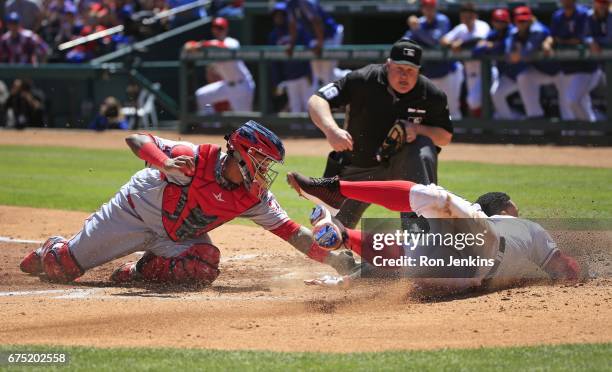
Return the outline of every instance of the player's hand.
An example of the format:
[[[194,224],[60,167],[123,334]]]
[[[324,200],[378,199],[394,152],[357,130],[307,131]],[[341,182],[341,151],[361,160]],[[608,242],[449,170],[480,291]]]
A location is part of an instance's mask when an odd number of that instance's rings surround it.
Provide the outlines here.
[[[406,126],[405,127],[406,143],[410,143],[414,141],[418,135],[419,133],[419,124],[412,123],[408,123],[404,125]]]
[[[290,44],[289,44],[286,49],[286,51],[285,51],[288,56],[291,57],[293,56],[294,49],[294,45]]]
[[[193,176],[195,172],[195,163],[194,158],[186,155],[182,155],[175,158],[168,158],[165,162],[162,170],[165,174],[170,175],[182,175]]]
[[[601,46],[596,42],[592,42],[589,46],[592,54],[601,54],[602,50]]]
[[[458,53],[461,51],[463,42],[461,41],[463,40],[459,40],[455,41],[451,44],[451,48],[453,52]]]
[[[407,24],[409,27],[411,31],[416,31],[420,29],[420,26],[418,17],[414,15],[411,15],[407,20]]]
[[[323,45],[320,43],[316,43],[312,50],[313,52],[316,57],[321,57],[323,48]]]
[[[521,56],[520,52],[511,52],[509,56],[509,61],[512,63],[519,63],[521,60]]]
[[[185,43],[184,47],[185,51],[189,51],[190,52],[196,50],[200,48],[200,43],[196,41],[189,41]]]
[[[324,275],[323,277],[315,279],[308,280],[304,280],[305,285],[326,287],[333,288],[348,288],[350,285],[350,281],[348,276],[340,277],[329,275]]]
[[[542,45],[542,51],[545,56],[552,56],[554,53],[551,43],[544,42]]]
[[[353,141],[351,135],[346,131],[340,128],[338,128],[326,134],[327,139],[329,144],[330,144],[334,151],[340,152],[345,151],[353,151]]]

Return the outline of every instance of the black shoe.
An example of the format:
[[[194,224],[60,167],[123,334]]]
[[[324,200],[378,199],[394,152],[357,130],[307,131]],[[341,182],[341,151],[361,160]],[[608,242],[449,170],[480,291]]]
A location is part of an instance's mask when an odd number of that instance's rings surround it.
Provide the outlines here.
[[[287,174],[287,181],[291,187],[295,189],[300,195],[318,204],[321,203],[325,204],[333,209],[338,210],[347,198],[340,193],[340,184],[338,176],[331,178],[315,178],[304,176],[295,172],[291,172]]]

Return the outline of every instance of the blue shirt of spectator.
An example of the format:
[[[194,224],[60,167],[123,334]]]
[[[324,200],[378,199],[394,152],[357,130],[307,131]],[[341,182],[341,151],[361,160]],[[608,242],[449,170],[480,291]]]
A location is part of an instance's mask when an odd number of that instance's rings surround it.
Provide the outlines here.
[[[270,69],[271,73],[271,79],[274,86],[284,81],[297,79],[311,74],[310,63],[307,61],[289,61],[287,62],[277,61],[271,63]],[[275,25],[273,29],[268,36],[268,45],[288,45],[290,40],[289,30],[287,22],[285,8],[283,3],[278,3],[272,14]],[[298,24],[296,44],[307,46],[310,40],[308,36]]]
[[[425,16],[419,17],[419,30],[407,30],[404,37],[415,41],[425,49],[434,49],[438,48],[440,38],[451,30],[451,26],[450,21],[446,15],[440,13],[436,13],[435,17],[430,23]],[[454,61],[448,62],[426,62],[422,65],[421,72],[427,77],[431,79],[441,78],[452,72],[456,71],[458,62]]]
[[[601,47],[612,47],[612,13],[606,8],[604,13],[599,16],[596,14],[595,9],[591,9],[588,14],[588,33],[587,42],[596,42]]]
[[[529,62],[529,59],[533,57],[538,53],[542,51],[542,44],[550,35],[549,29],[544,25],[537,21],[533,21],[527,34],[521,35],[517,28],[510,34],[510,41],[509,52],[520,50],[522,61],[514,65],[517,74],[532,66],[541,72],[550,75],[555,75],[561,70],[557,62]]]
[[[317,0],[290,0],[286,2],[286,7],[289,19],[295,21],[301,25],[306,32],[313,36],[315,35],[313,23],[316,19],[320,19],[323,24],[324,34],[324,38],[326,39],[334,37],[337,31],[338,24],[335,21],[320,5]]]
[[[485,45],[477,46],[473,51],[474,56],[486,55],[495,56],[505,56],[510,47],[512,34],[517,31],[513,25],[509,25],[508,27],[502,30],[496,30],[494,29],[490,31],[485,40],[493,44],[491,46]],[[516,65],[510,64],[502,60],[498,60],[496,63],[499,73],[507,76],[513,80],[515,80],[520,70]]]
[[[555,43],[562,48],[566,46],[574,47],[579,44],[585,43],[588,30],[587,20],[588,16],[588,9],[580,5],[576,5],[571,15],[567,16],[563,8],[556,11],[553,15],[551,26],[551,34],[555,39]],[[578,73],[588,73],[597,70],[597,63],[590,63],[583,61],[570,61],[561,63],[561,68],[563,72],[567,74]],[[572,45],[571,41],[575,39],[578,41],[576,44]]]

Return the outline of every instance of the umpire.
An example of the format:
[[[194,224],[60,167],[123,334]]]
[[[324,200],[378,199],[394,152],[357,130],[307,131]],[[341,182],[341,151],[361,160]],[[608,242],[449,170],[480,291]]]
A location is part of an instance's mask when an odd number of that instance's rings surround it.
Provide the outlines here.
[[[329,156],[325,176],[339,175],[342,180],[408,180],[424,184],[437,183],[437,156],[441,147],[449,144],[452,138],[453,128],[449,113],[446,95],[427,78],[420,74],[422,48],[415,42],[408,39],[401,39],[392,46],[389,57],[384,64],[372,64],[350,73],[345,77],[321,88],[309,99],[308,108],[312,121],[323,132],[334,151]],[[354,227],[370,204],[347,199],[336,217],[347,227]],[[344,129],[339,127],[332,116],[332,109],[345,107],[346,117]],[[402,215],[403,219],[410,216]]]

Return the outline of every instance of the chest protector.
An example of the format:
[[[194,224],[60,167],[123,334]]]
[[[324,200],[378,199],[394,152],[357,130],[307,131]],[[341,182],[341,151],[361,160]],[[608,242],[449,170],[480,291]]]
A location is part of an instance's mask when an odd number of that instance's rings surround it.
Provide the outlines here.
[[[215,174],[220,155],[220,147],[212,144],[199,145],[195,155],[195,172],[190,185],[182,186],[170,183],[166,186],[163,194],[162,213],[162,222],[167,233],[173,241],[181,241],[198,237],[240,215],[258,203],[259,199],[251,194],[242,186],[229,191],[217,183]]]

